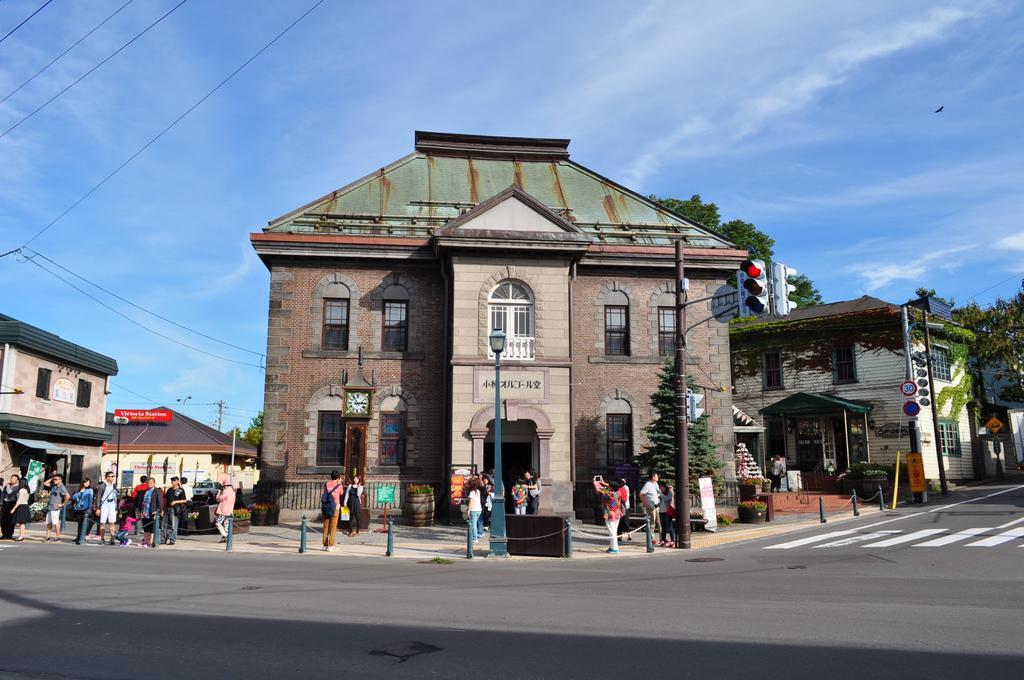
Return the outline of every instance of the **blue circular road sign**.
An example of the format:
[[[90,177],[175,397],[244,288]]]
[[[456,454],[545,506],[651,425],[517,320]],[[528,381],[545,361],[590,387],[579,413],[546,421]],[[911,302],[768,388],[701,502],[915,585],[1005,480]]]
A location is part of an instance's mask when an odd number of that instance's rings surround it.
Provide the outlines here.
[[[903,410],[904,414],[908,417],[916,417],[920,412],[921,408],[919,404],[915,401],[906,401],[903,406]]]

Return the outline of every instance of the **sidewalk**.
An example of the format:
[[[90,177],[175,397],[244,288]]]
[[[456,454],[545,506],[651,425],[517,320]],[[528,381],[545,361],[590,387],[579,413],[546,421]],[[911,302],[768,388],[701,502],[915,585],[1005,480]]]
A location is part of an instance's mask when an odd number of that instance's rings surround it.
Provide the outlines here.
[[[420,528],[395,524],[393,558],[427,561],[437,558],[459,560],[466,558],[466,527],[438,525]],[[708,548],[735,542],[788,533],[819,524],[818,514],[781,515],[771,524],[752,525],[736,524],[720,528],[716,533],[698,531],[692,532],[692,549]],[[647,556],[645,534],[642,527],[633,531],[631,541],[620,541],[620,554],[607,555],[608,540],[604,526],[576,523],[574,527],[573,544],[573,559],[617,559]],[[300,523],[288,523],[267,527],[250,527],[249,532],[234,534],[232,553],[297,555],[300,542]],[[320,527],[310,522],[307,532],[307,554],[329,559],[334,556],[378,558],[386,555],[387,533],[379,533],[380,523],[356,537],[349,537],[339,531],[336,552],[322,551],[322,533]],[[219,542],[219,535],[182,535],[174,546],[158,546],[154,553],[165,551],[227,552],[225,544]],[[132,536],[133,545],[126,547],[100,546],[93,533],[82,547],[73,545],[75,524],[69,524],[61,545],[80,550],[146,550],[137,545],[142,536]],[[24,543],[1,542],[0,549],[29,549],[43,544],[44,527],[28,528]],[[490,551],[486,534],[474,548],[474,557],[484,558]],[[829,523],[852,518],[852,512],[829,514]],[[655,546],[655,554],[682,553],[672,549]],[[880,512],[877,507],[860,509],[862,515]],[[534,559],[526,557],[512,557],[513,560]]]

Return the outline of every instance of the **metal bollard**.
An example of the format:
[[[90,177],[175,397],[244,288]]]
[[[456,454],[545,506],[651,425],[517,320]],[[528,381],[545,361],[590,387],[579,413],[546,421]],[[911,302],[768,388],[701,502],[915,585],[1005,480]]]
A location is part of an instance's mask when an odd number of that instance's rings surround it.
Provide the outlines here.
[[[878,489],[879,503],[879,510],[885,512],[884,492],[882,487],[879,485]]]
[[[470,519],[470,523],[467,527],[466,557],[468,560],[473,558],[472,526],[472,519]]]
[[[88,535],[89,531],[89,513],[90,512],[86,511],[83,516],[83,520],[79,528],[78,539],[78,544],[84,544]]]
[[[154,529],[152,541],[152,545],[154,548],[161,544],[161,536],[162,532],[161,527],[161,516],[159,512],[154,515]]]
[[[567,558],[573,558],[573,535],[572,537],[573,526],[571,517],[566,516],[566,554]]]
[[[301,518],[300,537],[300,545],[298,550],[299,554],[307,553],[307,527],[308,519],[306,514],[303,514]]]
[[[820,523],[826,523],[827,521],[825,514],[823,498],[822,496],[819,496],[819,515]]]
[[[646,548],[646,553],[654,553],[653,537],[650,517],[650,513],[647,513],[645,519]]]
[[[228,552],[232,551],[233,547],[233,516],[228,516],[227,527],[227,532],[226,551]]]
[[[856,490],[854,490],[852,494],[853,514],[856,517],[860,516],[858,501]]]
[[[389,517],[387,521],[387,546],[385,556],[389,557],[393,555],[394,535],[394,519]]]

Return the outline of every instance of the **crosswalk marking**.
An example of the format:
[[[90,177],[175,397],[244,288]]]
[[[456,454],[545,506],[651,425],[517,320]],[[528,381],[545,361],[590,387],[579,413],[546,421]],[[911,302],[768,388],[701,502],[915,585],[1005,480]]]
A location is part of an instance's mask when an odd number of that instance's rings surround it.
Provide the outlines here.
[[[946,532],[946,529],[925,529],[913,533],[884,540],[862,546],[866,548],[887,547],[909,542],[937,534]]]
[[[946,545],[966,539],[989,530],[988,528],[982,527],[977,528],[971,528],[949,535],[940,537],[932,540],[917,544],[912,547],[937,547]]]
[[[1024,537],[1024,527],[1019,527],[1014,529],[1010,529],[994,536],[970,543],[966,544],[969,547],[990,547],[1014,540],[1016,538]]]
[[[856,530],[845,530],[843,531],[835,531],[824,534],[814,536],[807,538],[799,539],[775,545],[765,547],[764,549],[771,550],[784,550],[793,548],[828,539],[855,533]]]
[[[844,538],[822,545],[815,546],[815,548],[820,548],[841,547],[864,541],[873,540],[877,538],[881,538],[888,535],[902,533],[902,530],[885,530],[867,534],[855,535]]]

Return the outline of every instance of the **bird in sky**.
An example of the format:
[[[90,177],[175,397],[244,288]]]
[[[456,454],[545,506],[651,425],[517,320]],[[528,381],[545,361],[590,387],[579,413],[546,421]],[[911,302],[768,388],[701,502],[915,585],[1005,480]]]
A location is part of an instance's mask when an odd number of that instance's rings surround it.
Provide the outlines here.
[[[943,105],[936,109],[934,113],[939,113],[943,111],[944,109],[944,105]]]

